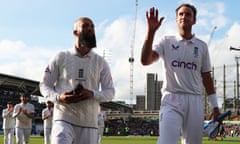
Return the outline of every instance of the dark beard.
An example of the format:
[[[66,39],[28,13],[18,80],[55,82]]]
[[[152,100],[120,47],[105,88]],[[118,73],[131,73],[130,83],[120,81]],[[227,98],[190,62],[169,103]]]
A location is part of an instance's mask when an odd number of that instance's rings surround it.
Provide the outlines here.
[[[79,42],[86,47],[91,49],[92,48],[96,47],[96,39],[95,35],[91,35],[87,33],[80,33],[79,36]]]

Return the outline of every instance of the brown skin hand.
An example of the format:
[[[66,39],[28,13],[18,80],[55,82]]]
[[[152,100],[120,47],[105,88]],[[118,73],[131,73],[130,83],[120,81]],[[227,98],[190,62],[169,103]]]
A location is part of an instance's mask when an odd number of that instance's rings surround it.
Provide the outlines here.
[[[60,101],[67,104],[74,103],[78,103],[76,102],[82,101],[84,100],[93,98],[93,92],[89,90],[86,89],[82,89],[84,90],[81,90],[80,94],[79,92],[78,94],[73,92],[74,91],[62,93],[59,98]]]

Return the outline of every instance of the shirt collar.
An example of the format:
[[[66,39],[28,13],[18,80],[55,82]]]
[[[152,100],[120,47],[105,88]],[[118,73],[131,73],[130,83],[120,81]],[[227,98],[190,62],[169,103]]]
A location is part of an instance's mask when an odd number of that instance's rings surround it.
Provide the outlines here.
[[[184,39],[179,33],[176,35],[177,40],[180,41],[187,41],[185,42],[195,43],[197,38],[196,37],[194,33],[193,36],[190,40],[188,40]]]
[[[70,49],[70,52],[71,54],[82,58],[86,57],[90,57],[94,54],[93,53],[91,49],[86,55],[82,56],[80,55],[75,47],[74,47]]]

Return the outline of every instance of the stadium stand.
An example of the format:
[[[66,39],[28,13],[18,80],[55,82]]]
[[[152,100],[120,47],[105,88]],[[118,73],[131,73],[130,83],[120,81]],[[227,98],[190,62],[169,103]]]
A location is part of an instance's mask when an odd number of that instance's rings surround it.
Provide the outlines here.
[[[2,114],[2,109],[5,108],[8,101],[12,101],[15,105],[16,104],[20,102],[20,95],[24,93],[28,93],[32,96],[30,101],[33,105],[34,103],[36,113],[33,122],[33,128],[32,133],[35,134],[40,134],[43,128],[43,122],[41,116],[42,109],[45,108],[45,104],[39,102],[39,98],[42,97],[42,96],[39,90],[39,82],[37,81],[32,80],[15,76],[0,73],[0,100],[1,98],[0,105],[0,111]],[[110,111],[120,111],[126,113],[130,113],[132,112],[132,108],[127,105],[119,103],[113,102],[105,102],[101,104],[105,110]],[[0,119],[0,125],[2,128],[2,116]]]
[[[158,116],[159,110],[149,111],[136,111],[130,106],[126,104],[119,102],[105,102],[101,104],[103,109],[107,114],[107,119],[105,122],[105,129],[109,129],[103,134],[108,135],[158,135]],[[33,127],[32,134],[41,134],[43,129],[43,122],[41,118],[41,113],[43,108],[45,108],[45,103],[40,103],[39,98],[43,98],[39,90],[39,82],[37,81],[31,80],[24,78],[9,75],[0,73],[0,112],[2,112],[2,109],[5,108],[8,101],[12,101],[14,104],[19,103],[20,99],[20,94],[28,92],[31,96],[31,103],[34,104],[36,113],[33,122]],[[239,123],[227,123],[224,126],[227,135],[240,136]],[[233,117],[228,119],[234,119],[238,120],[238,114],[232,114]],[[2,127],[2,116],[0,119],[0,127]],[[233,133],[230,132],[233,131]]]

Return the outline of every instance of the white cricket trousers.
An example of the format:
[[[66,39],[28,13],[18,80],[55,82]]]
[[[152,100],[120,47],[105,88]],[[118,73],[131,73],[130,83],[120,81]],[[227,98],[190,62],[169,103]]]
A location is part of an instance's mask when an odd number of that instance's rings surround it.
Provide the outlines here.
[[[50,140],[51,138],[50,139],[51,135],[51,128],[44,128],[44,144],[50,144]]]
[[[163,96],[159,115],[159,133],[158,144],[177,144],[181,136],[182,140],[181,144],[202,144],[203,126],[204,117],[203,108],[203,97],[199,95],[174,94],[167,94]]]
[[[97,140],[98,134],[97,135],[98,129],[96,128],[89,128],[77,126],[71,124],[64,121],[54,121],[53,128],[52,126],[51,140],[51,144],[97,144]]]
[[[102,140],[102,137],[104,133],[104,127],[100,126],[99,125],[98,132],[98,143],[96,144],[101,144]]]
[[[14,128],[10,128],[8,129],[4,129],[4,144],[14,144]]]
[[[29,141],[31,133],[31,129],[29,128],[17,128],[15,129],[16,133],[16,144],[29,144]]]

